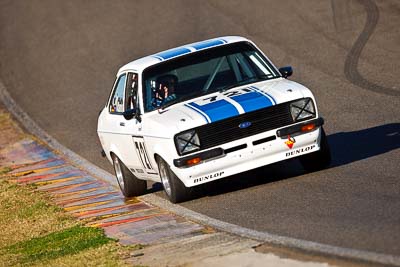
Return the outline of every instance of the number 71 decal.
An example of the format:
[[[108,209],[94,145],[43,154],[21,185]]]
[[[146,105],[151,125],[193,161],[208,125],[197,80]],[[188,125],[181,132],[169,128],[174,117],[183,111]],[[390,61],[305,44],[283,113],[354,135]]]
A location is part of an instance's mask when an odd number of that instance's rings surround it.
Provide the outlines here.
[[[156,174],[152,165],[149,157],[147,151],[144,141],[144,138],[142,137],[133,137],[134,147],[136,151],[138,158],[142,166],[146,173],[151,174]]]

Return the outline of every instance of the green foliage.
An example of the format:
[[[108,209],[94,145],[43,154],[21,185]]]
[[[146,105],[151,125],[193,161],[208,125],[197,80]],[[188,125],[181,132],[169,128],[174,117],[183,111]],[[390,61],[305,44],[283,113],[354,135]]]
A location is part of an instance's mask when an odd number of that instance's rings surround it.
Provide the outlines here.
[[[52,198],[46,193],[37,191],[30,185],[19,185],[6,179],[0,179],[0,228],[3,232],[0,236],[0,266],[123,266],[127,266],[123,259],[129,258],[130,246],[124,247],[120,245],[112,239],[106,237],[101,228],[86,227],[52,203]]]
[[[97,228],[85,227],[79,225],[57,232],[51,233],[45,236],[35,238],[25,241],[19,242],[13,245],[6,247],[5,249],[8,253],[15,254],[19,259],[19,263],[32,263],[39,260],[42,261],[48,260],[68,255],[79,253],[84,250],[101,246],[113,240],[112,239],[105,237],[103,231]]]

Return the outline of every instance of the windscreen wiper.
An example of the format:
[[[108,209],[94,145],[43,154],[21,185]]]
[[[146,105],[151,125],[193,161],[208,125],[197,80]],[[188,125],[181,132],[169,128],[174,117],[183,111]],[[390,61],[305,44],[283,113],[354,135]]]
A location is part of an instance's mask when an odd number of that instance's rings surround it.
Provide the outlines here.
[[[173,105],[180,102],[188,100],[192,98],[200,96],[204,94],[204,92],[200,91],[198,91],[191,94],[185,95],[168,102],[164,104],[160,107],[161,110],[165,110],[164,109]]]
[[[236,87],[247,84],[248,83],[253,82],[254,79],[258,80],[257,79],[257,77],[249,77],[241,81],[231,85],[225,87],[219,90],[219,92],[224,92],[235,87]]]

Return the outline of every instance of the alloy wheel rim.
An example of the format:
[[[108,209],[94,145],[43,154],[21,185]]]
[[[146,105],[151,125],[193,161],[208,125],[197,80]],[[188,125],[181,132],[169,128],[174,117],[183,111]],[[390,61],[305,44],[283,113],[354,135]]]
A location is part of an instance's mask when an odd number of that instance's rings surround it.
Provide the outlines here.
[[[120,187],[123,192],[124,190],[124,183],[123,176],[121,168],[119,161],[117,157],[115,157],[113,158],[114,162],[114,167],[116,175],[117,180]]]
[[[166,167],[164,163],[161,163],[160,170],[160,175],[161,179],[164,189],[168,196],[171,196],[171,188],[167,174],[167,172]]]

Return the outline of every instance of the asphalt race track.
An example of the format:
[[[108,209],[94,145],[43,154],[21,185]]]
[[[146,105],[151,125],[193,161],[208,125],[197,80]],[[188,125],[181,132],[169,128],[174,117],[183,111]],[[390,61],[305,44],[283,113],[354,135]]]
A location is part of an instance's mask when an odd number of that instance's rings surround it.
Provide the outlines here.
[[[100,147],[96,134],[97,114],[105,103],[118,68],[131,60],[179,45],[223,35],[242,35],[255,41],[277,66],[293,65],[294,71],[293,79],[309,87],[317,97],[319,108],[326,121],[326,129],[333,156],[333,164],[329,169],[313,173],[305,173],[296,161],[276,164],[210,184],[200,190],[198,198],[181,205],[205,215],[252,229],[338,246],[400,256],[400,79],[397,74],[400,67],[400,2],[396,0],[375,1],[371,0],[291,1],[187,1],[61,1],[43,0],[27,1],[1,0],[0,5],[0,77],[15,100],[41,127],[67,147],[101,167],[111,172],[111,165],[99,155]]]

